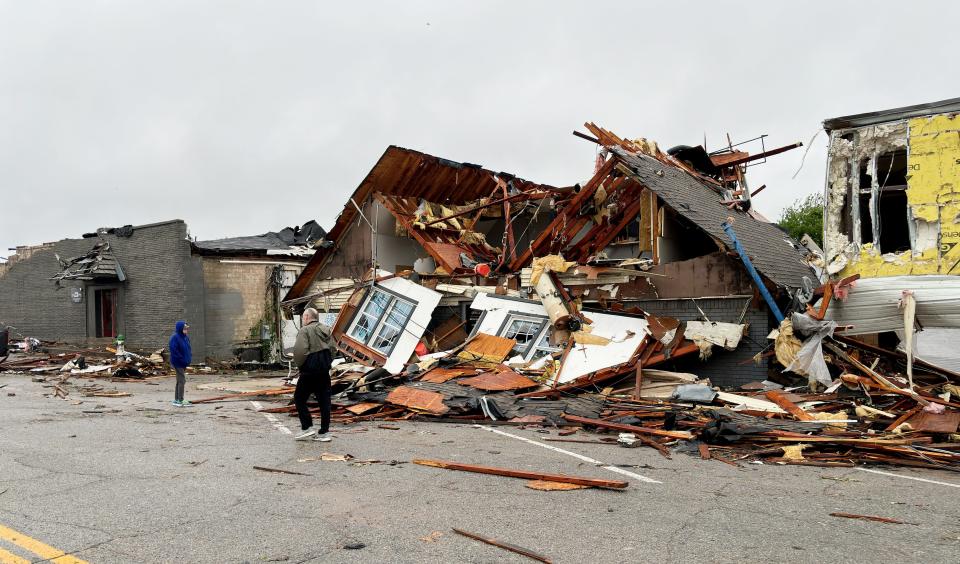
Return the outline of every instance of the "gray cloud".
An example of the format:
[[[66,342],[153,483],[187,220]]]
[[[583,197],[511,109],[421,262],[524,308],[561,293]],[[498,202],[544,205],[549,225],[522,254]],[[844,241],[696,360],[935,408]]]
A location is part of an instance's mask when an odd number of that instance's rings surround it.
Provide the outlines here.
[[[696,3],[410,2],[349,7],[320,2],[0,2],[0,207],[0,257],[8,246],[73,237],[98,227],[183,218],[201,239],[257,233],[315,218],[329,228],[344,200],[390,143],[559,185],[589,177],[595,148],[569,134],[590,119],[626,137],[648,137],[665,146],[702,142],[717,148],[729,133],[736,141],[768,132],[770,146],[809,139],[824,118],[952,97],[960,93],[960,78],[946,58],[960,43],[953,28],[960,9],[949,4],[876,2],[867,4],[738,2]],[[772,219],[795,198],[823,189],[825,138],[821,135],[794,181],[802,149],[777,157],[751,170],[752,186],[769,185],[755,204]]]

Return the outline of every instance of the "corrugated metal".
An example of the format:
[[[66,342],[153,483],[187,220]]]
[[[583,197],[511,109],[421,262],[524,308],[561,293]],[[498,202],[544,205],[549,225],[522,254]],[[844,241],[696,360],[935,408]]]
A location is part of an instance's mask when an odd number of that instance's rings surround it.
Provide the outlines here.
[[[903,276],[861,279],[856,282],[845,300],[833,300],[826,316],[842,325],[854,325],[853,329],[842,334],[847,335],[869,334],[903,329],[903,313],[898,306],[903,290],[913,290],[917,304],[916,319],[924,327],[949,327],[960,328],[960,277],[950,276],[927,275],[923,276]]]

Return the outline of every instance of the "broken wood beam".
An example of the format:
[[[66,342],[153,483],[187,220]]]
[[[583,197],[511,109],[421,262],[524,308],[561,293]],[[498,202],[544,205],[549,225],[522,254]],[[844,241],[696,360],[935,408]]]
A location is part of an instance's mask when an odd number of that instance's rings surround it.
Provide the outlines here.
[[[831,512],[830,516],[854,519],[866,520],[890,524],[904,524],[917,525],[914,523],[910,523],[895,519],[877,516],[865,515],[840,512]]]
[[[261,396],[280,395],[294,392],[295,388],[293,386],[288,388],[265,389],[247,392],[243,392],[201,399],[193,401],[190,403],[197,404],[232,399],[253,396]]]
[[[503,476],[533,480],[538,480],[569,483],[607,489],[624,489],[630,484],[626,481],[610,480],[580,477],[560,474],[552,474],[479,465],[466,464],[450,461],[423,459],[415,459],[411,461],[419,465],[470,472]]]
[[[480,534],[472,533],[456,528],[452,528],[453,531],[463,536],[494,546],[519,554],[540,562],[550,564],[552,561],[546,557],[536,553],[528,549],[479,535]]]
[[[293,475],[308,476],[312,476],[309,474],[298,472],[280,469],[260,466],[253,466],[253,469],[262,471],[266,472],[286,474]]]
[[[773,402],[800,421],[812,421],[815,419],[789,399],[788,399],[784,393],[778,390],[770,390],[765,393],[767,399]]]
[[[686,431],[672,431],[631,425],[581,417],[564,413],[562,416],[567,421],[622,431],[668,437],[670,438],[688,440],[693,438],[693,434]]]

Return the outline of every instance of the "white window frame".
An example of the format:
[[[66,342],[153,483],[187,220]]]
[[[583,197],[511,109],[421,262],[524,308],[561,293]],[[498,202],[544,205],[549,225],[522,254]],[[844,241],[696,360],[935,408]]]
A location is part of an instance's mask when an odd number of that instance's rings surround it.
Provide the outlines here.
[[[390,356],[400,339],[415,311],[418,303],[415,301],[404,298],[382,287],[377,286],[371,288],[355,315],[346,334],[351,339],[386,357]],[[374,319],[374,316],[365,311],[376,295],[386,296],[388,300],[382,311],[373,322],[372,327],[365,339],[358,337],[355,333],[361,321],[365,318]],[[384,350],[375,346],[376,340],[382,337],[384,329],[396,329],[396,335],[388,349]],[[409,311],[405,314],[401,326],[389,320],[399,303],[409,307]]]
[[[551,326],[547,317],[537,315],[518,312],[510,312],[505,319],[498,333],[499,336],[506,338],[511,326],[518,321],[538,324],[538,328],[534,334],[534,338],[521,348],[519,346],[513,350],[527,361],[529,361],[540,353],[552,353],[561,350],[557,347],[550,346],[548,342]],[[542,344],[547,341],[546,347]]]

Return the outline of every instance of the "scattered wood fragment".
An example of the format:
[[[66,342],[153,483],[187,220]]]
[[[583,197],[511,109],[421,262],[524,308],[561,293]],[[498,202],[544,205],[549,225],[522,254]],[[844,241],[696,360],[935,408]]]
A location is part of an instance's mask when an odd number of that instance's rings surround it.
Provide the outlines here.
[[[709,460],[711,457],[711,453],[709,447],[706,443],[701,442],[698,444],[698,448],[700,455],[701,459],[705,460]]]
[[[866,520],[890,524],[902,524],[917,525],[916,523],[912,523],[890,518],[876,516],[856,514],[840,512],[831,512],[830,516],[854,519]]]
[[[254,396],[263,396],[280,395],[294,392],[295,388],[293,387],[283,387],[285,388],[280,388],[257,390],[247,392],[243,392],[195,400],[192,401],[193,404],[205,403]]]
[[[253,466],[253,469],[266,472],[286,474],[293,475],[307,476],[311,476],[310,474],[273,468],[260,466]]]
[[[490,538],[484,537],[475,533],[471,533],[457,528],[452,528],[453,531],[463,536],[525,556],[534,560],[548,564],[552,562],[549,558],[534,552],[528,549],[500,541]]]
[[[659,429],[629,425],[588,418],[567,414],[562,414],[563,418],[568,421],[589,425],[617,430],[643,434],[662,436],[671,438],[688,440],[693,438],[693,434],[686,431],[670,431]]]
[[[345,410],[355,415],[362,415],[379,407],[383,404],[371,402],[363,402],[347,407]]]
[[[778,390],[770,390],[765,393],[766,397],[793,416],[799,420],[804,421],[811,421],[815,419],[785,396],[787,395]]]
[[[625,481],[600,479],[572,476],[560,474],[552,474],[479,465],[466,464],[450,461],[422,459],[413,459],[413,463],[421,465],[447,469],[520,478],[531,480],[537,480],[570,483],[608,489],[624,489],[630,484]]]
[[[540,480],[532,480],[526,483],[526,487],[532,489],[542,491],[569,491],[589,488],[589,486],[578,484]]]
[[[532,388],[538,386],[538,383],[509,369],[504,370],[487,372],[478,376],[457,380],[458,384],[469,386],[476,389],[486,391],[502,391]]]
[[[398,426],[384,424],[380,424],[377,428],[381,429],[390,430],[399,430],[402,429]]]

